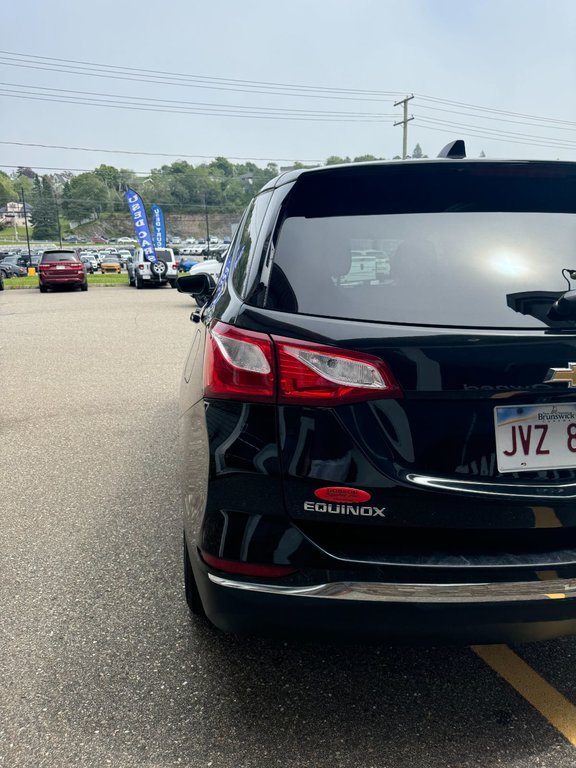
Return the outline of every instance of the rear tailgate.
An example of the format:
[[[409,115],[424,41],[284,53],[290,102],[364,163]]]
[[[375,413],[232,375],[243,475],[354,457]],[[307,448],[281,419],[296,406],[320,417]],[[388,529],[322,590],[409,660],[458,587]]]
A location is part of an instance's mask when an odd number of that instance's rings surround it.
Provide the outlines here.
[[[315,542],[338,557],[391,561],[403,556],[431,561],[440,557],[456,558],[455,563],[480,554],[514,562],[544,553],[548,564],[558,555],[563,563],[575,556],[564,551],[576,545],[576,391],[568,386],[569,361],[576,360],[576,335],[551,336],[538,331],[515,334],[500,332],[461,332],[382,327],[369,323],[354,326],[354,339],[346,338],[348,322],[331,321],[332,330],[341,332],[322,343],[354,349],[383,359],[401,388],[403,396],[329,407],[285,405],[279,407],[280,452],[287,514]],[[306,319],[308,337],[323,324]],[[560,371],[559,380],[547,380],[551,368]]]

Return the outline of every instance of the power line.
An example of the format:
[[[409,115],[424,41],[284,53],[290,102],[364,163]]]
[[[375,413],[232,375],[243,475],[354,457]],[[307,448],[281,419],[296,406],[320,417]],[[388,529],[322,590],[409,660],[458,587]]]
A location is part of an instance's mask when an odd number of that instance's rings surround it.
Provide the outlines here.
[[[4,59],[6,65],[23,66],[27,62],[44,67],[66,66],[80,71],[68,73],[79,74],[87,74],[89,69],[93,75],[110,73],[124,74],[131,77],[150,76],[152,80],[160,78],[177,78],[175,84],[180,85],[188,83],[197,86],[202,83],[208,83],[209,87],[223,85],[237,87],[248,86],[261,89],[259,93],[268,92],[274,95],[309,96],[318,98],[325,94],[329,99],[339,95],[347,99],[354,96],[371,97],[386,97],[389,102],[401,95],[399,91],[384,91],[373,89],[366,89],[318,86],[232,78],[224,78],[123,66],[54,57],[50,57],[11,51],[0,51],[0,59]],[[419,100],[460,107],[477,111],[566,125],[576,125],[573,121],[569,121],[488,107],[465,102],[417,93],[415,95]],[[64,70],[44,70],[48,71],[66,71]],[[158,84],[167,84],[163,80]]]
[[[523,145],[556,149],[564,149],[569,150],[572,148],[534,141],[529,141],[518,139],[509,139],[500,137],[483,135],[470,130],[468,130],[462,135],[471,137],[492,140],[499,142]],[[419,129],[430,130],[446,134],[449,129],[445,128],[429,126],[418,123]]]
[[[575,123],[554,118],[540,116],[488,107],[481,106],[458,101],[423,95],[424,94],[414,94],[417,98],[429,101],[455,106],[464,107],[475,110],[493,113],[509,115],[510,116],[527,118],[544,122],[570,124],[574,125]]]
[[[480,115],[459,110],[455,110],[429,106],[424,104],[417,104],[419,110],[426,110],[460,115],[476,119],[493,121],[507,123],[513,125],[524,125],[538,127],[544,127],[555,130],[570,131],[575,131],[576,127],[576,122],[564,121],[553,121],[546,123],[536,121],[522,120],[486,115]],[[562,122],[562,125],[555,125],[556,122]]]
[[[395,115],[385,115],[381,113],[359,112],[351,112],[316,110],[293,109],[270,107],[246,106],[214,103],[182,101],[180,100],[164,99],[87,91],[28,85],[24,86],[20,84],[0,82],[0,86],[18,89],[15,93],[20,94],[23,87],[37,91],[45,91],[47,96],[56,96],[63,94],[68,98],[104,97],[104,98],[128,100],[138,104],[149,102],[155,106],[178,107],[183,106],[193,108],[205,108],[211,110],[223,109],[232,111],[280,114],[291,114],[308,116],[361,117],[375,118],[386,117],[394,117]]]
[[[109,149],[83,147],[60,145],[0,140],[0,145],[7,145],[68,150],[75,151],[96,152],[114,154],[136,155],[158,157],[168,157],[180,159],[184,158],[199,159],[209,159],[213,160],[223,155],[194,155],[181,153],[146,152],[142,151]],[[226,156],[226,160],[236,160],[266,162],[295,162],[293,158],[283,158],[279,157],[273,158],[241,157],[235,156]],[[316,160],[304,160],[299,162],[307,164],[322,164],[324,161]]]
[[[168,72],[159,70],[151,70],[129,67],[52,57],[41,56],[33,54],[24,54],[16,52],[0,51],[0,55],[7,56],[16,56],[32,60],[37,59],[83,65],[84,66],[123,71],[129,71],[153,75],[170,76],[191,79],[198,79],[212,82],[227,83],[236,83],[246,85],[255,85],[278,88],[283,88],[344,93],[397,96],[398,92],[361,89],[335,88],[324,86],[315,86],[258,81],[244,80],[232,78],[219,78],[208,76]]]
[[[0,95],[16,99],[68,104],[86,106],[105,107],[138,112],[152,112],[168,114],[180,114],[267,120],[288,120],[300,122],[324,122],[375,123],[390,122],[391,118],[331,117],[309,117],[286,114],[253,114],[234,111],[199,109],[180,109],[157,106],[158,107],[148,106],[143,104],[131,106],[125,103],[96,98],[85,99],[81,97],[51,96],[43,96],[33,93],[24,91],[16,92],[0,90]]]
[[[243,88],[238,86],[208,85],[197,82],[134,76],[130,73],[120,74],[112,74],[97,69],[77,71],[72,67],[64,68],[49,64],[39,64],[23,63],[7,60],[0,56],[0,63],[8,66],[45,72],[53,72],[94,77],[132,82],[140,82],[152,84],[199,88],[208,90],[229,91],[240,93],[250,93],[280,96],[289,96],[301,98],[327,99],[353,101],[367,101],[383,103],[391,103],[393,99],[376,98],[341,95],[329,95],[319,92],[310,93],[297,90],[291,91],[276,91],[272,89],[261,87]]]
[[[502,137],[513,138],[517,137],[523,139],[525,138],[537,141],[551,142],[556,146],[569,148],[576,146],[576,140],[564,139],[537,135],[520,133],[509,131],[504,131],[478,126],[448,121],[444,121],[433,118],[426,118],[418,118],[419,122],[430,123],[448,127],[469,130],[473,130],[481,133],[488,137],[497,138]]]

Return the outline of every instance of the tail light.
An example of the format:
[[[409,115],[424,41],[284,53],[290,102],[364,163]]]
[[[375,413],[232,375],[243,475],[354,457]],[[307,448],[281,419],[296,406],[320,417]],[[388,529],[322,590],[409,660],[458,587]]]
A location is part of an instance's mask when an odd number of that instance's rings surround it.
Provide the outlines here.
[[[205,360],[204,375],[205,396],[220,399],[238,399],[248,401],[309,405],[335,405],[372,399],[397,398],[402,396],[401,390],[389,368],[379,357],[330,346],[313,344],[241,329],[217,322],[209,329]]]
[[[278,402],[283,403],[299,403],[303,405],[340,404],[375,399],[399,397],[402,393],[390,370],[380,358],[359,352],[334,347],[298,342],[288,339],[275,338],[279,370],[279,385]]]
[[[138,269],[141,269],[139,270],[144,271],[145,269],[145,265],[143,264],[138,264]]]
[[[264,334],[243,330],[217,322],[209,331],[204,370],[205,396],[215,398],[273,402],[275,398],[275,385],[273,345],[270,337]]]

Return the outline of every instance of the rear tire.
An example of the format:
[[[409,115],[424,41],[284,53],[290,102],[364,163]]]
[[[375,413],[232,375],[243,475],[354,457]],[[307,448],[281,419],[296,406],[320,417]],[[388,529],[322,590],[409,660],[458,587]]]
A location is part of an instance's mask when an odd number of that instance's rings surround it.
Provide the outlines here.
[[[172,289],[176,289],[177,287],[176,280],[172,280],[168,282],[170,282],[170,285]]]
[[[40,284],[39,289],[41,293],[45,293],[48,292],[48,288],[45,286],[41,285]]]
[[[187,546],[186,538],[184,533],[183,540],[183,549],[184,581],[186,601],[191,613],[196,616],[206,618],[206,615],[197,586],[190,561]]]
[[[137,289],[141,289],[144,287],[143,284],[143,280],[137,275],[136,274],[135,281],[135,285]]]
[[[85,283],[81,285],[81,291],[85,292],[86,291],[88,290],[88,285],[89,284]]]

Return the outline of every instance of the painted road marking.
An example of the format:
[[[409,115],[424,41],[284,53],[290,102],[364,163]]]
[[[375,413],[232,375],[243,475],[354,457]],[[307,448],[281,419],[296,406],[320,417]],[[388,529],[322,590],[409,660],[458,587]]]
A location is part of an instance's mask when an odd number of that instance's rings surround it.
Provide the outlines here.
[[[470,648],[489,666],[508,683],[527,701],[557,730],[574,746],[576,746],[576,707],[506,645],[475,645]]]

